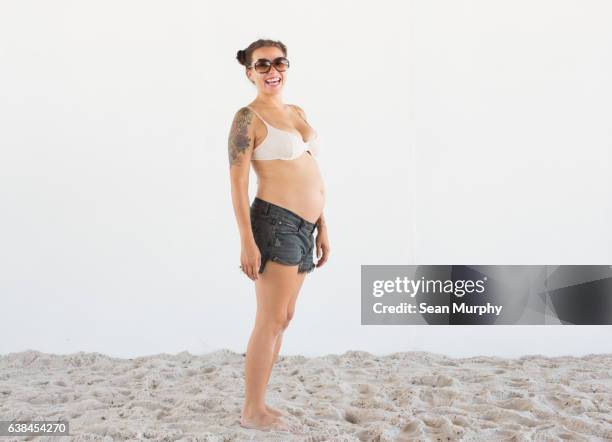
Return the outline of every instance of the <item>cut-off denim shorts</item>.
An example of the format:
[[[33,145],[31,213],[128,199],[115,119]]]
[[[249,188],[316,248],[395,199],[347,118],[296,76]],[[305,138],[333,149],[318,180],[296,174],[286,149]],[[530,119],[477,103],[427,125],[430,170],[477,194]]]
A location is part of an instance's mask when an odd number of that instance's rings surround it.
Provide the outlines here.
[[[313,252],[315,243],[314,234],[316,224],[309,222],[290,210],[255,197],[250,208],[251,225],[254,237],[261,254],[261,262],[259,273],[263,273],[266,262],[270,259],[276,262],[287,265],[298,265],[298,273],[311,273],[314,269]]]

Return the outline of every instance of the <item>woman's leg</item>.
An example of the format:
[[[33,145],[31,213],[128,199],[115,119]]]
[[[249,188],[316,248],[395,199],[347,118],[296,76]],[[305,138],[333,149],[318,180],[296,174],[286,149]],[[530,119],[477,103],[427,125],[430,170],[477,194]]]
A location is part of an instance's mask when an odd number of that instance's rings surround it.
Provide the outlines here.
[[[290,266],[278,263],[271,260],[266,263],[265,270],[255,283],[257,302],[257,310],[255,324],[248,345],[245,360],[245,400],[242,413],[241,424],[255,428],[279,428],[279,417],[267,411],[264,399],[269,375],[269,370],[274,359],[276,343],[280,334],[287,325],[287,311],[290,303],[295,294],[297,271],[297,266]]]
[[[274,348],[274,354],[266,376],[266,385],[268,385],[273,366],[277,359],[281,348],[284,330],[287,328],[294,315],[296,302],[305,278],[306,273],[296,273],[295,278],[295,286],[293,290],[293,294],[291,297],[287,306],[286,315],[286,324],[277,337]],[[278,410],[270,406],[266,405],[267,410],[277,415],[283,414]]]

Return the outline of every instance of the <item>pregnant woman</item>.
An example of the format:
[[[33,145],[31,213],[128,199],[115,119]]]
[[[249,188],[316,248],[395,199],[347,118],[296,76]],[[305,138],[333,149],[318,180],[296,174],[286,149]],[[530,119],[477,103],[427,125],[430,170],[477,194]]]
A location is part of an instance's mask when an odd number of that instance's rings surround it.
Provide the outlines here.
[[[265,394],[271,371],[281,346],[283,334],[294,314],[296,300],[306,275],[326,263],[330,250],[326,225],[323,215],[325,189],[315,156],[318,152],[318,134],[308,123],[305,113],[299,106],[283,102],[282,92],[288,79],[289,63],[286,46],[278,41],[259,39],[237,53],[237,59],[245,68],[246,76],[256,87],[257,95],[252,102],[235,113],[228,141],[232,201],[241,239],[240,267],[245,275],[254,281],[257,305],[254,327],[248,344],[245,361],[245,397],[240,423],[243,427],[264,430],[292,430],[287,414],[265,404]],[[251,163],[257,176],[258,189],[253,202],[249,205],[248,186]],[[312,258],[315,248],[317,257],[316,266]]]

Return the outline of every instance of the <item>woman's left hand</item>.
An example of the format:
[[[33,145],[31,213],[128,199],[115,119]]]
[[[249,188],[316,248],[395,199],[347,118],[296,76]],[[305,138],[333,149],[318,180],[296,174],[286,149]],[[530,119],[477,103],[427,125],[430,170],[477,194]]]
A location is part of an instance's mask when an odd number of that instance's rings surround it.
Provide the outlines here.
[[[327,260],[329,256],[330,250],[329,241],[326,226],[322,229],[317,228],[316,245],[316,250],[317,260],[316,267],[321,267]]]

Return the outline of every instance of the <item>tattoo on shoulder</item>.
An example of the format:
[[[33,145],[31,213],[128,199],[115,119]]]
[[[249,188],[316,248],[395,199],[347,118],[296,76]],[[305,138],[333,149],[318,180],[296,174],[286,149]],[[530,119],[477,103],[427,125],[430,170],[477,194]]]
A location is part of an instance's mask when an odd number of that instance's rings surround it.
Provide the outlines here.
[[[248,134],[248,127],[252,120],[253,114],[247,107],[242,107],[236,114],[232,124],[228,142],[228,156],[230,165],[238,165],[244,153],[249,147],[251,140]]]

